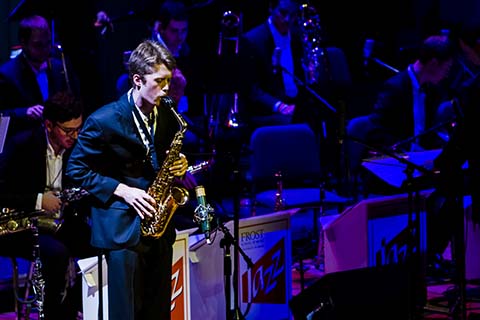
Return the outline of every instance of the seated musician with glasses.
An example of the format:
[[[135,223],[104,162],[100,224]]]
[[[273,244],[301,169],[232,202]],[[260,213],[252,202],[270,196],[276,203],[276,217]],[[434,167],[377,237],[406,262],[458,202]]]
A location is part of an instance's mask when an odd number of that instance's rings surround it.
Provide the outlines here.
[[[17,132],[7,138],[3,152],[0,156],[0,207],[15,210],[21,218],[23,212],[26,216],[33,212],[38,219],[39,242],[39,257],[42,264],[41,275],[45,282],[44,311],[45,319],[53,320],[57,319],[62,320],[76,319],[81,307],[81,281],[75,281],[77,276],[73,257],[88,257],[96,254],[89,245],[90,231],[86,216],[82,216],[80,197],[74,195],[76,189],[67,189],[68,184],[64,175],[64,170],[70,150],[75,143],[82,125],[84,108],[83,102],[69,93],[60,91],[49,98],[45,103],[43,111],[43,125]],[[37,258],[32,256],[35,240],[31,228],[25,227],[15,231],[7,232],[0,237],[0,255],[24,258],[30,260]]]

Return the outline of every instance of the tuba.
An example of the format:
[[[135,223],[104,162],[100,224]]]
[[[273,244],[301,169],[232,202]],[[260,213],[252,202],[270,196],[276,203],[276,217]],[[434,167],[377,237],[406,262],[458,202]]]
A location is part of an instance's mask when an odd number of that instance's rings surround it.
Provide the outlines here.
[[[184,205],[190,197],[187,189],[173,185],[175,177],[170,173],[169,169],[178,157],[180,153],[183,143],[184,135],[187,128],[187,123],[177,111],[174,100],[170,97],[164,97],[161,102],[168,107],[175,117],[179,124],[180,128],[175,135],[170,145],[169,151],[154,181],[146,192],[155,199],[157,206],[155,214],[151,217],[145,217],[141,222],[141,235],[147,237],[158,238],[162,236],[166,229],[178,206]]]

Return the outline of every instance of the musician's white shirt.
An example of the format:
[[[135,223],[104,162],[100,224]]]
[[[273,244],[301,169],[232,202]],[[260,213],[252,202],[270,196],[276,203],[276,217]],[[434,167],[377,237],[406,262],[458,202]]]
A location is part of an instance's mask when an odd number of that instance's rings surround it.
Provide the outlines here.
[[[62,150],[57,156],[52,146],[48,140],[47,150],[46,163],[46,180],[45,191],[49,191],[51,190],[58,191],[62,191],[62,178],[63,156],[66,150]],[[37,198],[35,210],[41,210],[42,208],[43,193],[38,193]]]

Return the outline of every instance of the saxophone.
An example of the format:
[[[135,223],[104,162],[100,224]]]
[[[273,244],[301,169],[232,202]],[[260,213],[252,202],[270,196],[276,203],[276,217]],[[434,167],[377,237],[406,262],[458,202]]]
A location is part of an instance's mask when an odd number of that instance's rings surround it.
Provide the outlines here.
[[[81,199],[89,194],[85,189],[74,187],[76,188],[71,188],[61,190],[63,191],[58,192],[57,197],[63,202],[62,207],[59,212],[53,214],[49,214],[39,217],[37,222],[39,230],[43,232],[48,232],[54,234],[61,228],[65,218],[64,215],[65,204],[80,200]]]
[[[184,188],[173,185],[174,179],[174,175],[170,174],[169,169],[178,157],[180,153],[183,143],[184,135],[187,128],[187,123],[177,111],[175,103],[171,97],[164,97],[162,101],[164,105],[169,107],[179,124],[180,128],[175,135],[170,145],[169,151],[154,181],[147,190],[147,193],[154,198],[157,204],[156,213],[151,217],[145,217],[141,222],[141,236],[157,238],[161,237],[165,231],[175,211],[179,206],[183,205],[188,201],[189,195],[188,191]]]
[[[6,208],[0,208],[0,236],[16,232],[18,232],[32,228],[32,223],[31,218],[42,213],[41,211],[32,212],[30,213],[26,213],[22,211],[18,211],[14,209]]]
[[[63,214],[63,205],[60,211],[52,214],[49,214],[42,210],[31,211],[31,212],[20,211],[10,208],[0,208],[0,236],[6,234],[32,229],[32,218],[38,219],[37,226],[39,230],[55,234],[61,227],[64,219]],[[86,190],[79,188],[71,188],[62,190],[58,193],[57,197],[61,199],[63,203],[71,202],[79,200],[89,194]]]

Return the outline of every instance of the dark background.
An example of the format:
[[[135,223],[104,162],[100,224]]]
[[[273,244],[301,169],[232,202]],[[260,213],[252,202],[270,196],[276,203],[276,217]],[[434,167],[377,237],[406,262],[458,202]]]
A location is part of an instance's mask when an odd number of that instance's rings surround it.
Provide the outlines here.
[[[67,59],[71,61],[74,70],[79,76],[85,92],[94,107],[115,98],[115,80],[124,70],[122,64],[122,51],[133,49],[140,41],[149,36],[149,28],[154,18],[154,14],[162,1],[142,0],[93,0],[71,1],[49,0],[2,0],[0,4],[0,63],[9,59],[10,49],[18,43],[16,33],[19,18],[31,12],[38,12],[53,20],[53,29],[57,43],[62,45]],[[392,74],[389,70],[376,66],[380,73],[366,73],[363,56],[363,46],[366,38],[374,38],[377,44],[375,55],[384,62],[398,69],[410,62],[421,39],[426,35],[444,28],[453,28],[462,23],[480,23],[480,2],[473,0],[428,0],[362,1],[317,1],[308,2],[316,10],[321,20],[322,45],[340,47],[345,53],[353,81],[360,86],[359,92],[364,93],[362,86],[370,81],[378,81]],[[246,31],[268,17],[268,6],[265,0],[246,0],[242,1],[212,0],[208,1],[186,0],[191,16],[188,42],[196,55],[208,65],[217,53],[222,14],[227,10],[231,10],[242,19],[241,31]],[[109,30],[101,38],[92,26],[98,10],[106,10],[113,21],[113,30]],[[362,103],[348,107],[350,117],[363,112]],[[365,99],[365,95],[359,94],[358,101]],[[228,69],[224,76],[235,77],[234,73],[228,75]]]

